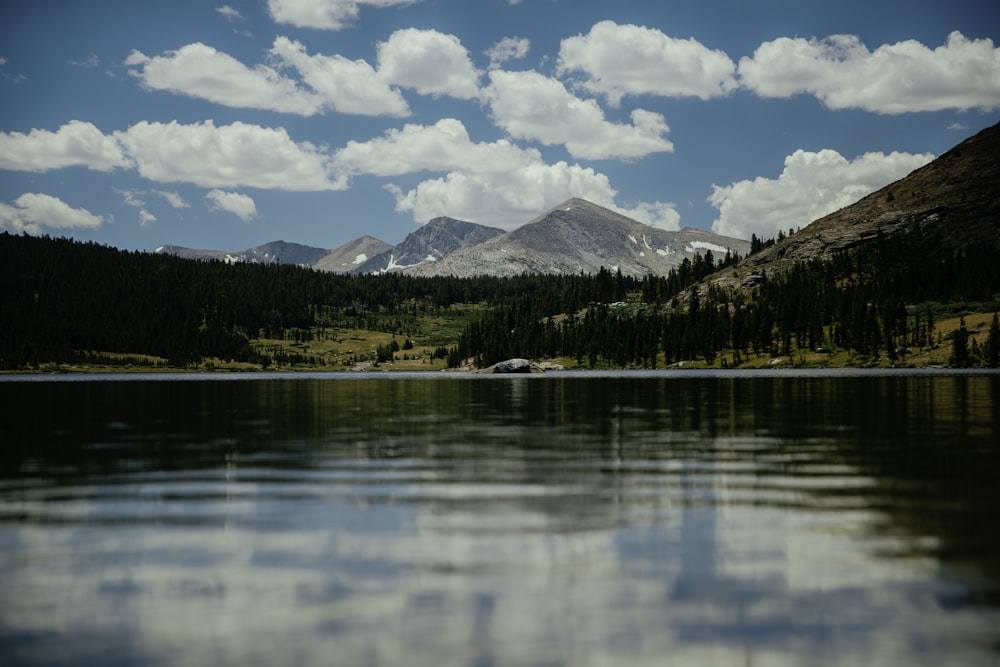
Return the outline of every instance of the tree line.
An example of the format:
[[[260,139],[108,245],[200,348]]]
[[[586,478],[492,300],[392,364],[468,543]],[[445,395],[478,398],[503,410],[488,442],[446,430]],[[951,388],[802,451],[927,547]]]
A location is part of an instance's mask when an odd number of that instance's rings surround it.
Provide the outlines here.
[[[740,261],[736,254],[717,260],[710,252],[687,259],[666,275],[637,278],[603,268],[594,274],[415,278],[399,274],[349,276],[278,264],[227,264],[123,250],[65,239],[0,233],[0,369],[24,369],[44,363],[74,363],[97,359],[157,357],[179,367],[210,357],[261,364],[315,362],[309,357],[250,343],[261,338],[307,339],[326,326],[398,333],[414,329],[420,317],[439,314],[458,304],[484,304],[482,316],[466,325],[455,345],[439,347],[434,354],[455,366],[470,358],[482,367],[514,356],[534,358],[572,357],[581,365],[648,368],[691,359],[739,364],[749,355],[787,355],[794,349],[838,348],[873,357],[905,358],[907,348],[936,344],[934,302],[964,301],[983,310],[995,309],[1000,291],[1000,251],[985,243],[946,253],[942,244],[915,231],[861,245],[828,258],[800,261],[778,275],[764,276],[750,290],[690,289],[712,273]],[[1000,334],[992,329],[985,345],[970,345],[964,325],[953,337],[952,366],[996,365]],[[397,350],[383,349],[378,353],[387,358]]]
[[[909,349],[943,343],[935,338],[935,315],[929,302],[961,302],[973,309],[1000,309],[1000,250],[987,244],[972,245],[957,251],[945,251],[940,242],[914,230],[888,238],[878,234],[874,241],[839,253],[832,258],[799,261],[773,277],[762,275],[754,288],[727,291],[714,287],[690,294],[685,304],[677,301],[678,295],[706,275],[726,265],[710,261],[680,267],[663,277],[647,276],[639,285],[640,302],[623,307],[598,297],[577,311],[547,306],[561,300],[548,294],[543,301],[530,295],[496,308],[466,328],[460,337],[455,358],[472,358],[482,367],[512,356],[539,357],[570,356],[582,364],[653,368],[658,364],[700,359],[713,364],[725,353],[723,364],[740,365],[748,355],[790,355],[793,351],[838,348],[875,359],[884,356],[892,362],[901,362]],[[951,366],[998,366],[999,331],[995,319],[984,346],[969,346],[964,321],[952,340]],[[758,250],[772,245],[758,242]]]

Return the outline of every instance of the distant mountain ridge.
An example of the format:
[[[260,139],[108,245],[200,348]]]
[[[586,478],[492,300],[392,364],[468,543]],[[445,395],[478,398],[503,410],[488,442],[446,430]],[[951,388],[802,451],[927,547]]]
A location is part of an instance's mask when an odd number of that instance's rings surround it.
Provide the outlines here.
[[[169,254],[188,259],[212,261],[259,263],[275,263],[296,265],[331,272],[350,272],[373,257],[394,246],[371,236],[363,236],[348,243],[331,250],[282,241],[276,241],[239,251],[224,251],[204,249],[194,249],[169,244],[158,247],[154,252],[158,254]]]
[[[436,218],[421,226],[395,246],[367,235],[331,250],[278,241],[241,251],[198,250],[171,245],[160,246],[155,252],[173,254],[184,258],[237,262],[294,264],[332,272],[367,273],[402,272],[417,276],[447,275],[465,277],[481,275],[510,276],[525,273],[572,274],[598,272],[601,267],[639,277],[647,274],[664,275],[687,259],[711,251],[717,260],[732,252],[744,256],[749,252],[750,242],[695,229],[668,231],[652,227],[582,199],[571,198],[509,233],[493,227],[447,217]]]
[[[448,217],[438,217],[421,226],[418,230],[406,236],[400,244],[389,248],[353,269],[353,273],[378,273],[406,269],[430,262],[437,262],[458,249],[478,244],[505,233],[501,229],[477,224]]]
[[[698,254],[712,252],[717,261],[730,252],[746,255],[751,245],[746,241],[695,229],[668,231],[652,227],[580,198],[571,198],[516,229],[477,245],[459,249],[437,262],[407,269],[405,273],[422,276],[445,275],[467,277],[481,274],[511,276],[527,272],[557,274],[596,273],[601,267],[639,277],[649,274],[662,275]]]

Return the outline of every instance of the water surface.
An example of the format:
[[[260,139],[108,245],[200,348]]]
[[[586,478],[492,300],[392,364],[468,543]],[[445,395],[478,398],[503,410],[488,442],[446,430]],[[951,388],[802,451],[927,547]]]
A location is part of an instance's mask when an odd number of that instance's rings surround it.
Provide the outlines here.
[[[553,374],[525,377],[444,376],[221,376],[5,378],[0,383],[0,663],[13,664],[337,665],[991,665],[1000,660],[1000,540],[995,527],[1000,500],[1000,374],[805,372],[736,373]]]

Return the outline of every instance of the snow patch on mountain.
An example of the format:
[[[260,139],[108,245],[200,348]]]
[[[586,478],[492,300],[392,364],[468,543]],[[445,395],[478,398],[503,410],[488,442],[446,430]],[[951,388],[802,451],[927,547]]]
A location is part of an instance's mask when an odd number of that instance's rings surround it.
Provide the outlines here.
[[[688,245],[687,251],[691,253],[695,253],[699,250],[710,250],[714,253],[726,253],[728,249],[719,245],[713,243],[702,241],[691,241]]]

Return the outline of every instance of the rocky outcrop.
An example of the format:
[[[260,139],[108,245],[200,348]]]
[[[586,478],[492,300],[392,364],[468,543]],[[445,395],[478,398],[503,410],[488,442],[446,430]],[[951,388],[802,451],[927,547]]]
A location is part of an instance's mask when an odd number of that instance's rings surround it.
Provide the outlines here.
[[[479,372],[498,374],[519,374],[540,373],[544,372],[541,367],[524,358],[512,358],[498,363],[484,369]]]

